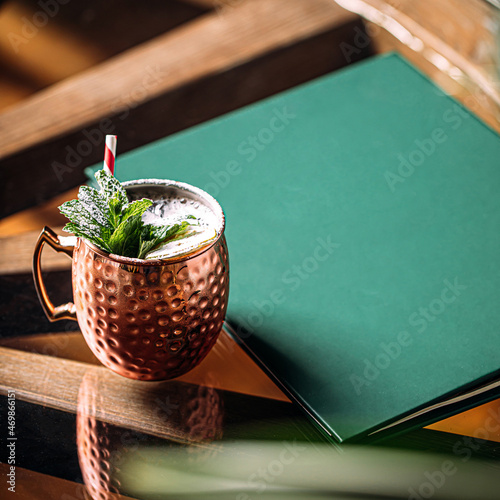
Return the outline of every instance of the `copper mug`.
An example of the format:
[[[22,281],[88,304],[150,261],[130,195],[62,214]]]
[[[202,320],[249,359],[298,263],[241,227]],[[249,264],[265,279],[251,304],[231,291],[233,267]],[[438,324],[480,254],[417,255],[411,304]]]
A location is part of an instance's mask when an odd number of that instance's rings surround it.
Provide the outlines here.
[[[227,247],[224,235],[225,219],[221,208],[215,199],[205,192],[188,184],[168,180],[147,179],[123,183],[131,201],[145,197],[153,200],[155,204],[172,195],[207,206],[216,217],[218,226],[215,240],[187,255],[164,260],[149,260],[135,259],[109,254],[82,238],[70,238],[74,246],[68,245],[67,238],[60,237],[47,227],[41,232],[34,251],[33,272],[35,285],[40,301],[49,320],[54,321],[65,319],[77,320],[86,341],[91,350],[104,365],[120,375],[138,380],[165,380],[182,375],[199,364],[214,345],[222,328],[227,306],[229,287],[229,267]],[[45,242],[58,252],[63,252],[72,257],[72,281],[74,302],[55,307],[50,300],[42,278],[41,253]]]

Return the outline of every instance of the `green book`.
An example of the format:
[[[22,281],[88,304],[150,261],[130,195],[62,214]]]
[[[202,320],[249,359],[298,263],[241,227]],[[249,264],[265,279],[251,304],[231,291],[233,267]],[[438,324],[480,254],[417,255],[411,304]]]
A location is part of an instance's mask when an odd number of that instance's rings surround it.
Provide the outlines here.
[[[396,53],[362,62],[119,157],[116,169],[118,179],[163,178],[185,181],[207,190],[219,200],[226,214],[231,268],[231,289],[227,321],[235,338],[262,364],[328,435],[337,441],[371,439],[432,422],[500,395],[500,306],[500,137]]]

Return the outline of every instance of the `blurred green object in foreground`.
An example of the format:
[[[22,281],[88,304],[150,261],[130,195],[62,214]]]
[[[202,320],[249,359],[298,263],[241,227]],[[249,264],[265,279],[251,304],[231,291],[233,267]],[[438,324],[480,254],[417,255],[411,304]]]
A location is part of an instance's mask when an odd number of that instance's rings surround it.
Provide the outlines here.
[[[121,457],[118,479],[123,487],[122,492],[146,500],[165,498],[250,500],[255,499],[306,499],[313,498],[358,499],[367,498],[450,499],[499,500],[500,477],[497,464],[461,457],[354,446],[345,446],[341,452],[328,445],[314,445],[292,441],[285,441],[278,444],[240,442],[218,448],[182,448],[140,447]]]

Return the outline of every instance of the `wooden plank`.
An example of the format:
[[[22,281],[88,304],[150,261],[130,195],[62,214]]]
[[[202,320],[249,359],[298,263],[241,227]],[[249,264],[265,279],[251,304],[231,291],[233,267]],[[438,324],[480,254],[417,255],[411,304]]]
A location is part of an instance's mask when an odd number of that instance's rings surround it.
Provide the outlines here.
[[[361,25],[359,17],[345,11],[329,0],[254,0],[236,5],[223,14],[215,13],[209,14],[114,58],[87,72],[53,86],[0,115],[0,155],[3,165],[0,182],[4,192],[0,215],[5,215],[36,204],[84,181],[82,168],[101,160],[104,133],[119,134],[118,154],[303,82],[347,64],[340,45],[343,40],[352,41],[358,32],[354,28]],[[31,183],[24,185],[18,175],[21,166],[30,176]],[[355,56],[359,60],[371,53],[368,46]]]
[[[243,2],[250,2],[254,0],[184,0],[184,2],[198,7],[210,9],[214,9],[218,10],[222,12],[235,7]]]
[[[197,385],[208,385],[216,389],[235,392],[263,398],[289,402],[284,393],[278,388],[237,344],[236,344],[223,329],[215,346],[200,365],[176,380]],[[0,346],[38,354],[43,354],[64,359],[101,366],[88,347],[80,331],[65,332],[18,336],[13,338],[0,339]]]
[[[203,17],[114,58],[74,78],[67,79],[38,94],[0,115],[0,158],[96,120],[127,108],[126,100],[117,101],[116,97],[129,94],[131,90],[137,90],[137,103],[147,100],[175,87],[252,59],[261,53],[278,48],[327,29],[334,24],[342,23],[353,16],[327,0],[313,0],[306,2],[299,0],[257,0],[251,3],[243,2],[223,16],[212,14]]]
[[[201,7],[208,8],[212,8],[217,7],[221,4],[223,4],[231,2],[235,4],[237,3],[241,3],[243,1],[252,1],[250,0],[182,0],[186,3]]]
[[[2,80],[14,74],[21,78],[25,86],[34,92],[87,69],[117,54],[166,32],[206,12],[208,7],[176,1],[163,2],[157,1],[149,4],[147,10],[132,0],[122,0],[118,3],[87,0],[84,4],[76,2],[50,2],[45,4],[34,2],[8,2],[2,9],[0,20],[0,51],[2,55],[0,64]],[[0,93],[0,107],[6,102],[6,96]],[[111,14],[113,19],[112,23],[104,22]],[[10,96],[15,98],[17,92]]]
[[[0,338],[0,346],[36,354],[42,354],[56,358],[60,358],[98,366],[102,365],[90,350],[83,337],[79,329],[72,331],[66,331],[20,335],[9,338]]]
[[[30,273],[32,268],[33,252],[35,245],[42,228],[40,230],[27,232],[19,235],[0,238],[0,274]],[[54,270],[69,269],[71,266],[71,260],[67,255],[53,251],[49,248],[45,248],[42,255],[43,260],[42,265],[44,270]],[[58,234],[65,234],[60,227],[55,229]]]
[[[341,4],[369,20],[368,29],[377,52],[396,51],[402,54],[423,71],[436,83],[463,102],[469,109],[478,114],[491,126],[500,132],[500,94],[498,82],[497,55],[498,51],[498,30],[492,19],[498,16],[498,8],[481,0],[445,0],[437,3],[433,0],[423,0],[416,2],[409,0],[359,0],[354,3],[344,0],[336,0]],[[356,50],[356,44],[351,49]]]
[[[218,390],[232,391],[284,402],[289,401],[279,389],[271,382],[239,347],[223,332],[216,345],[202,364],[189,373],[173,381],[157,382],[146,382],[136,381],[119,376],[103,366],[19,350],[14,347],[36,348],[42,344],[33,337],[32,342],[21,339],[10,339],[2,343],[12,347],[0,346],[0,394],[7,394],[8,389],[15,390],[16,398],[68,412],[84,414],[96,419],[138,431],[180,442],[197,442],[187,430],[183,422],[189,418],[190,408],[219,401]],[[61,354],[74,351],[75,343],[82,345],[80,333],[43,335],[42,343],[53,346]],[[222,407],[207,408],[206,411],[222,411]]]
[[[50,499],[73,500],[91,498],[84,485],[75,481],[71,481],[16,466],[16,479],[15,494],[11,495],[17,500],[45,500]],[[135,500],[131,497],[122,495],[108,491],[102,491],[102,498],[106,498],[106,500]],[[10,466],[6,463],[0,463],[0,476],[7,479],[7,475],[10,470]],[[1,488],[5,488],[4,484]]]
[[[460,435],[469,436],[473,438],[478,437],[478,429],[484,429],[488,428],[487,433],[487,440],[500,443],[500,426],[496,425],[492,427],[487,425],[492,421],[500,422],[500,399],[498,399],[479,406],[435,423],[427,427],[429,429]]]
[[[100,420],[108,423],[182,443],[197,442],[184,429],[182,423],[192,399],[196,397],[198,387],[175,381],[148,383],[130,380],[120,376],[103,367],[62,359],[36,354],[0,347],[0,394],[6,395],[9,390],[15,390],[16,398],[26,401]]]
[[[61,28],[60,24],[52,22],[47,22],[43,29],[37,29],[36,24],[30,29],[34,31],[29,31],[29,23],[37,12],[43,12],[37,4],[31,6],[17,2],[8,2],[2,10],[0,21],[0,47],[3,63],[25,77],[29,81],[38,89],[73,75],[102,61],[105,56],[94,41],[87,42],[75,33]],[[24,35],[28,33],[32,34],[33,38]]]
[[[394,0],[390,2],[378,0],[364,0],[371,5],[386,12],[398,22],[409,29],[427,45],[427,49],[433,49],[444,56],[453,64],[470,64],[495,74],[498,54],[497,40],[498,29],[493,20],[498,13],[498,8],[489,3],[482,0],[442,0],[438,2],[434,0]],[[446,65],[440,69],[446,73]],[[428,56],[433,57],[430,50]]]
[[[58,207],[66,201],[77,198],[79,188],[74,188],[53,198],[42,204],[30,208],[23,211],[4,218],[0,220],[0,238],[12,236],[31,231],[39,233],[44,226],[47,225],[53,228],[58,228],[63,226],[67,221],[66,217],[59,212]]]

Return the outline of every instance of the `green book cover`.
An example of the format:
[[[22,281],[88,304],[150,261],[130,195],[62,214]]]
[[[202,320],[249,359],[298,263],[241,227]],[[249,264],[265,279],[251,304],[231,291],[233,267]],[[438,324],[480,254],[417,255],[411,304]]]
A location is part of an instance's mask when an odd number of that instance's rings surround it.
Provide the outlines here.
[[[231,267],[231,288],[227,320],[235,337],[255,356],[330,435],[340,441],[362,438],[409,415],[406,426],[430,421],[500,395],[495,386],[480,390],[475,396],[414,417],[415,412],[494,380],[500,371],[500,137],[398,55],[392,54],[365,61],[119,157],[115,168],[119,179],[162,178],[186,181],[208,191],[219,200],[227,216],[227,236]]]

